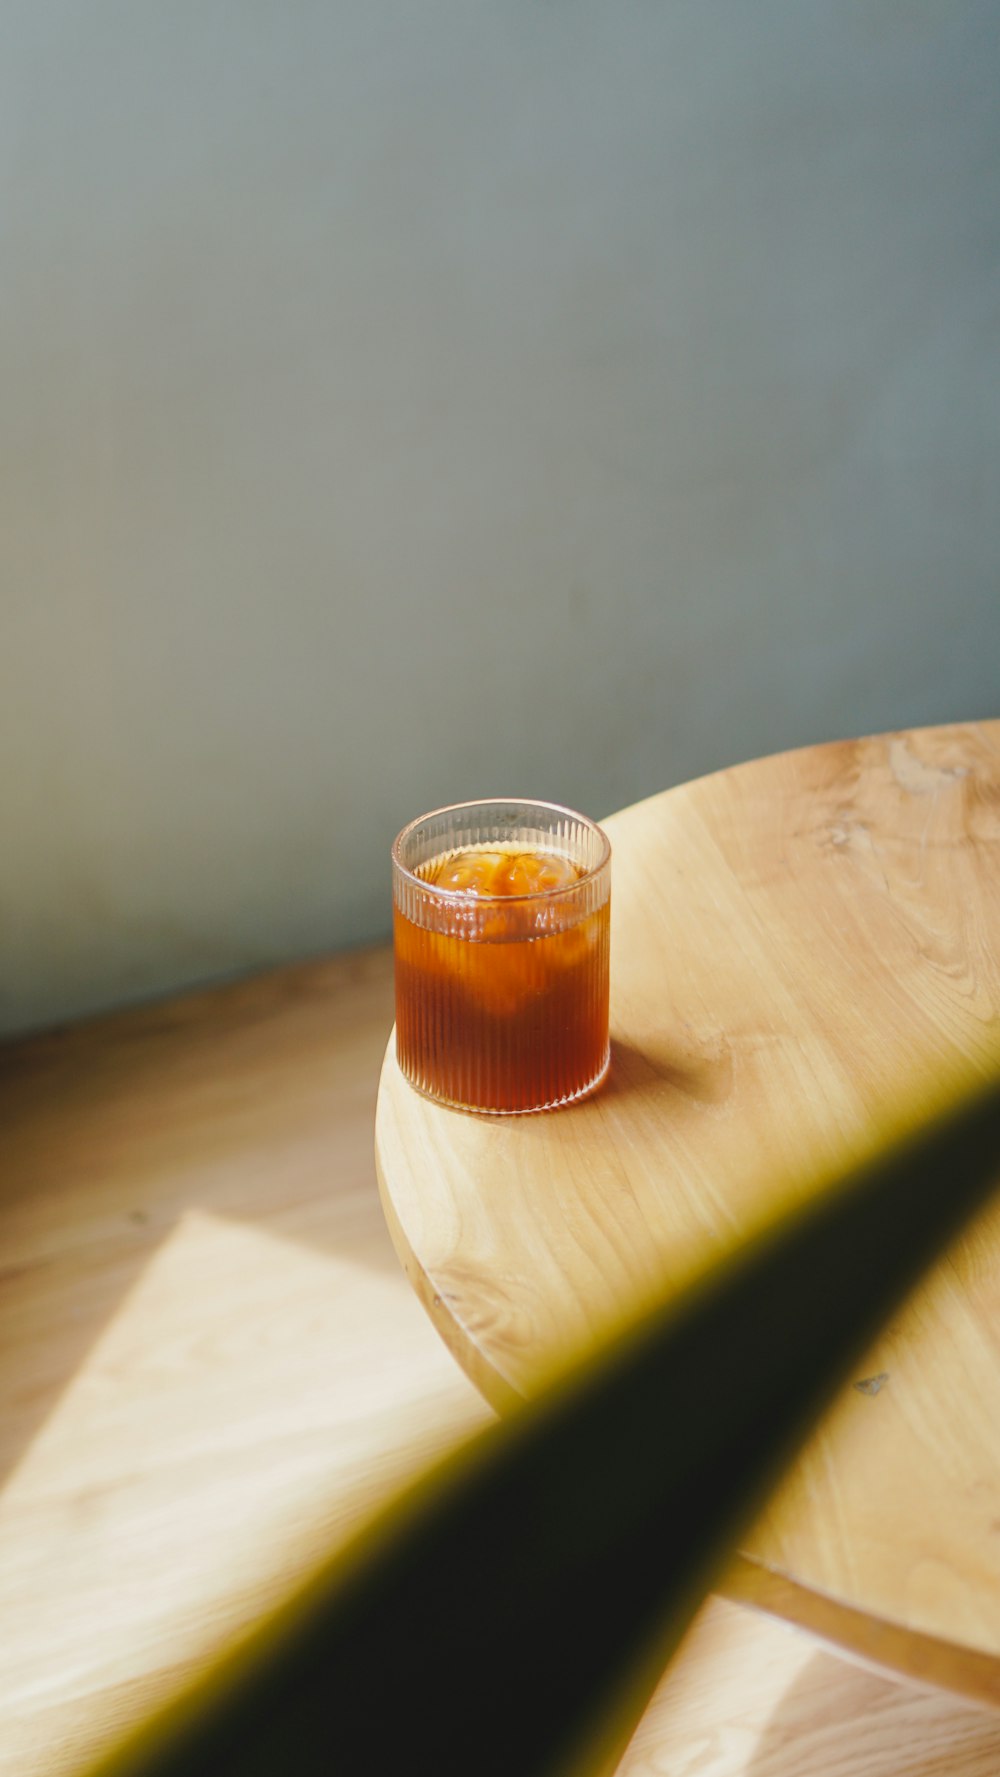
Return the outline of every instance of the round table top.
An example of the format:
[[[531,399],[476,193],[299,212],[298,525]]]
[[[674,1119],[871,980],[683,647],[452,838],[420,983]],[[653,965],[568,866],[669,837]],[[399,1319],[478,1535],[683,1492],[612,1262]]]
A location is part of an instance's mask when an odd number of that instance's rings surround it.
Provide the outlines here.
[[[439,1107],[411,1090],[398,1072],[391,1039],[380,1080],[375,1151],[386,1221],[410,1280],[459,1363],[499,1409],[531,1390],[557,1359],[613,1323],[667,1275],[682,1281],[800,1190],[803,1156],[812,1175],[865,1153],[890,1106],[937,1072],[995,1072],[1000,1032],[1000,721],[831,743],[746,764],[670,790],[613,816],[611,1078],[593,1099],[542,1117],[486,1118]],[[1000,1705],[1000,1208],[981,1217],[938,1265],[883,1335],[803,1452],[732,1566],[725,1588],[876,1662]]]

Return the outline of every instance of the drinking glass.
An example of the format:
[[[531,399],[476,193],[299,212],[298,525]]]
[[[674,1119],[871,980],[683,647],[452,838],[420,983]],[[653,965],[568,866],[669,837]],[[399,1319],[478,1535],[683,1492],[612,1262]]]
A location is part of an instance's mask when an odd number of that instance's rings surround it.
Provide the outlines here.
[[[554,1109],[585,1096],[599,1086],[609,1067],[608,1009],[611,845],[599,825],[568,809],[544,802],[500,799],[459,804],[425,814],[405,827],[392,846],[397,1060],[406,1079],[428,1097],[465,1109],[504,1115]]]

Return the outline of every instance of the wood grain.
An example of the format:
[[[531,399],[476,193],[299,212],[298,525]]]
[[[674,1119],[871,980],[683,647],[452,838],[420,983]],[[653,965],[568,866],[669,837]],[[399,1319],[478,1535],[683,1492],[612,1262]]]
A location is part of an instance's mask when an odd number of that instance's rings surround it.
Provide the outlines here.
[[[401,1260],[436,1325],[473,1380],[499,1408],[533,1387],[565,1354],[631,1312],[665,1280],[680,1285],[734,1240],[934,1106],[952,1081],[995,1073],[1000,1055],[1000,722],[842,742],[755,762],[671,791],[613,817],[612,1080],[595,1100],[548,1117],[504,1121],[464,1115],[419,1099],[399,1077],[390,1042],[378,1099],[376,1147],[384,1209]],[[886,1376],[876,1391],[849,1387],[754,1531],[733,1574],[734,1591],[894,1668],[1000,1705],[1000,1208],[970,1229],[871,1353],[856,1381]]]
[[[490,1415],[424,1318],[396,1263],[380,1214],[370,1149],[375,1086],[391,1012],[391,969],[386,951],[320,963],[0,1049],[0,1770],[4,1777],[71,1777],[95,1751],[181,1685],[412,1468]],[[756,1612],[714,1599],[703,1610],[632,1741],[620,1777],[932,1777],[991,1777],[1000,1767],[1000,1729],[993,1716],[872,1677]]]
[[[391,959],[383,949],[297,970],[0,1049],[0,1772],[8,1777],[62,1777],[184,1681],[355,1525],[377,1500],[456,1437],[492,1416],[440,1346],[402,1279],[381,1222],[370,1151],[377,1069],[391,1020]]]
[[[1000,1767],[1000,1723],[993,1712],[980,1710],[948,1695],[893,1681],[822,1651],[813,1638],[718,1597],[707,1602],[662,1681],[620,1765],[617,1777],[878,1777],[995,1777]]]

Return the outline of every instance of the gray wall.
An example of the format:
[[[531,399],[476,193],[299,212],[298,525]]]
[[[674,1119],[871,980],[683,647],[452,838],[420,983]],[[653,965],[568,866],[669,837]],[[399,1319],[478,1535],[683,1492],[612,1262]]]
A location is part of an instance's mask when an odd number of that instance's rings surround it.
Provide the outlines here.
[[[334,0],[6,0],[0,66],[0,583],[3,597],[0,660],[0,1028],[15,1029],[380,934],[388,927],[387,845],[404,818],[439,802],[503,789],[566,800],[596,814],[723,763],[832,735],[997,712],[1000,650],[1000,177],[1000,11],[995,0]]]

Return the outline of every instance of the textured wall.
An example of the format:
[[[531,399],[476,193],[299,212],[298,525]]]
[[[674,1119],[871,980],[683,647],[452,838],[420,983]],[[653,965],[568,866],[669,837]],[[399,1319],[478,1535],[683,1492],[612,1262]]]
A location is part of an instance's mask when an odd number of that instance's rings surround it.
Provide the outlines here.
[[[0,71],[0,590],[0,1028],[13,1029],[381,933],[388,927],[388,842],[410,813],[463,795],[518,790],[602,812],[721,763],[836,734],[996,712],[1000,679],[1000,104],[1000,11],[993,0],[578,0],[283,0],[7,0]]]

